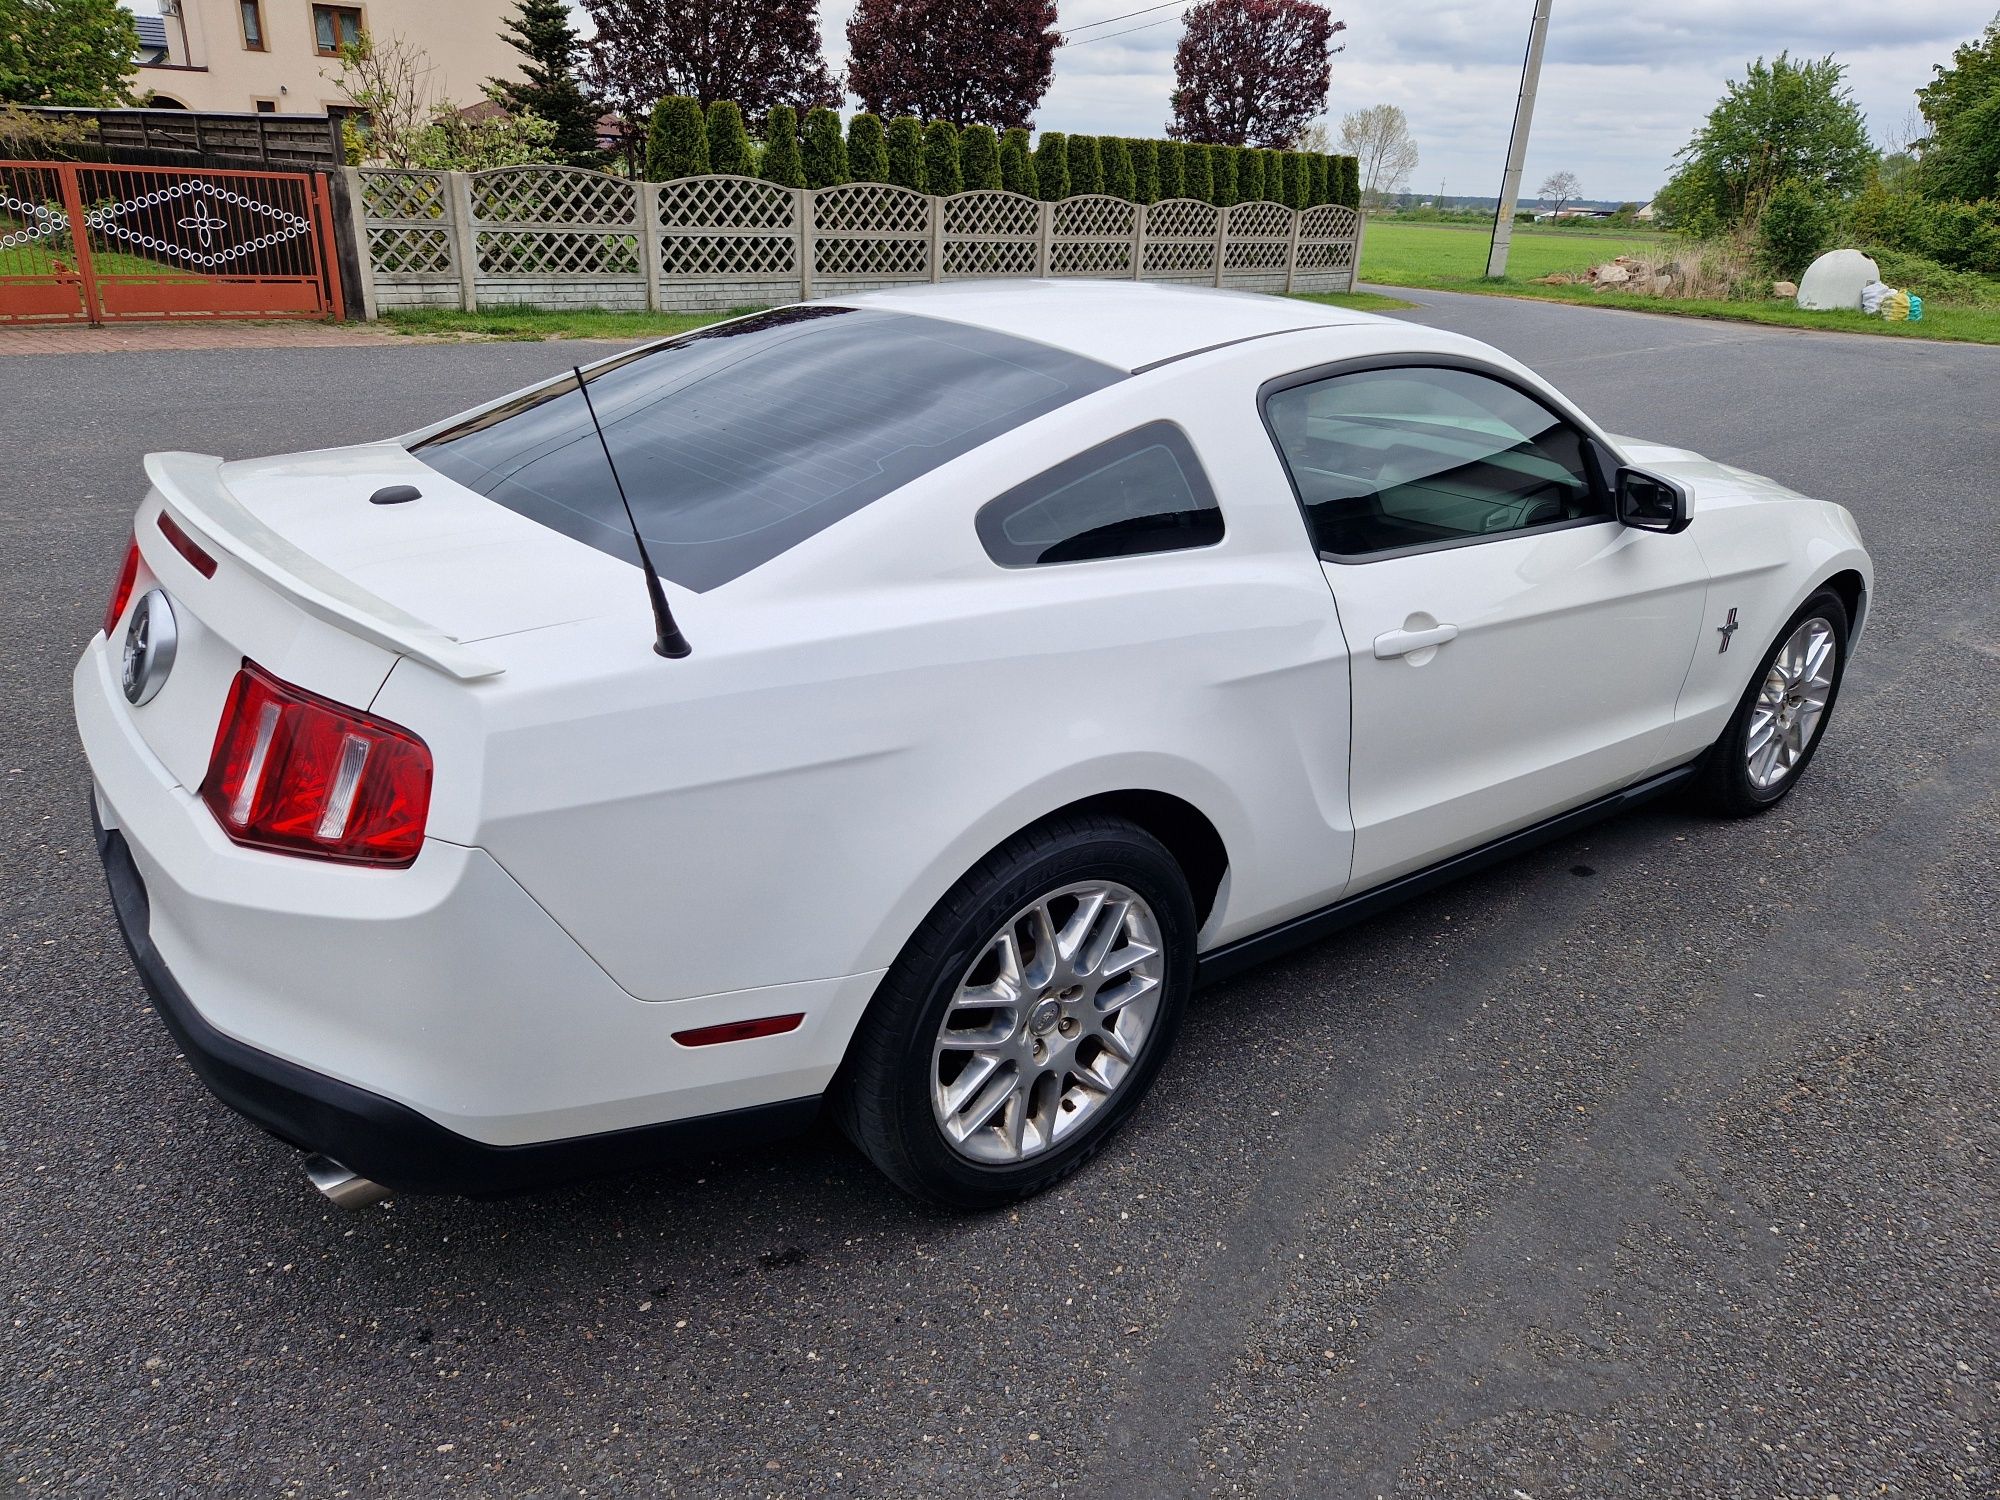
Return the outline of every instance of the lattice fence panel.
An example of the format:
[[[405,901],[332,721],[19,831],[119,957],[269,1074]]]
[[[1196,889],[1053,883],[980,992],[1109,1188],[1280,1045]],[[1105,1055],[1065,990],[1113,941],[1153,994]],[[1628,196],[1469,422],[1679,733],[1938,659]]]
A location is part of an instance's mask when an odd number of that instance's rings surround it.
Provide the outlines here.
[[[1050,252],[1050,273],[1057,275],[1130,275],[1136,224],[1136,205],[1098,194],[1068,198],[1056,204]]]
[[[471,174],[469,188],[475,219],[489,222],[576,226],[634,226],[638,211],[638,186],[630,180],[579,168],[528,166],[496,169]]]
[[[678,179],[662,185],[659,202],[661,275],[683,280],[754,278],[797,280],[797,192],[754,178],[729,175]]]
[[[909,189],[884,184],[856,183],[819,190],[814,194],[814,225],[819,233],[871,232],[895,235],[928,234],[930,197]]]
[[[455,273],[450,232],[443,228],[370,224],[368,228],[369,254],[375,273],[392,276],[449,276]]]
[[[368,220],[417,222],[442,220],[447,217],[446,176],[441,172],[388,169],[364,169],[361,174],[363,212]]]
[[[481,229],[475,235],[480,274],[558,277],[638,276],[644,271],[637,233],[562,229]]]
[[[1038,201],[1008,192],[981,190],[946,198],[943,208],[943,275],[950,277],[1033,275],[1037,269],[1040,208]]]
[[[1227,210],[1225,271],[1283,271],[1287,261],[1295,211],[1286,206],[1265,200],[1237,205]]]
[[[1299,272],[1354,271],[1360,221],[1356,211],[1341,205],[1321,205],[1306,211],[1301,221],[1297,265]]]
[[[846,236],[815,236],[814,247],[814,275],[821,276],[929,277],[929,243],[927,238],[896,238],[858,235]]]
[[[795,191],[763,180],[733,175],[715,175],[673,180],[660,185],[659,216],[662,229],[668,232],[705,229],[752,230],[795,229],[798,197]]]
[[[1194,199],[1175,199],[1158,202],[1147,209],[1144,275],[1165,275],[1213,274],[1216,238],[1221,214],[1215,206]]]

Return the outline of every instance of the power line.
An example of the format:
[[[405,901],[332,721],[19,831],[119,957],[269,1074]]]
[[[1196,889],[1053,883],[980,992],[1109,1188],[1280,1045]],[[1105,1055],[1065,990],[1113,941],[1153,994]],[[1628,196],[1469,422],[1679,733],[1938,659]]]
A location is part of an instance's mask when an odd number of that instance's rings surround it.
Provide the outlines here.
[[[1136,16],[1189,3],[1189,0],[1164,0],[1164,3],[1146,6],[1141,9],[1089,23],[1083,23],[1062,33],[1066,37],[1081,31],[1110,24]]]
[[[1065,33],[1064,46],[1085,45],[1128,35],[1138,31],[1170,23],[1181,18],[1177,16],[1170,16],[1158,21],[1144,23],[1140,26],[1084,39],[1071,43]]]

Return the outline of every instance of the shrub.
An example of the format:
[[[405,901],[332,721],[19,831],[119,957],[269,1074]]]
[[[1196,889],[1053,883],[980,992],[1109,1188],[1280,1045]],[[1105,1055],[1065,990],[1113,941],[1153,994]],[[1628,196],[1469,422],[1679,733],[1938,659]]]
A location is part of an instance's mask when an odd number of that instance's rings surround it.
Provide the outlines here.
[[[1136,201],[1135,178],[1129,150],[1123,138],[1106,137],[1099,143],[1102,169],[1102,189],[1106,194],[1127,201]]]
[[[998,140],[992,128],[984,124],[968,125],[961,133],[958,145],[960,170],[965,191],[997,189],[1002,186]]]
[[[1865,251],[1877,262],[1883,282],[1895,287],[1915,292],[1929,301],[1970,305],[2000,305],[2000,281],[1971,272],[1952,269],[1931,258],[1915,253],[1882,247]]]
[[[764,149],[760,165],[760,175],[767,180],[788,187],[803,187],[805,182],[796,111],[790,105],[773,106],[767,115],[764,132]]]
[[[913,116],[900,116],[889,123],[886,134],[887,180],[892,184],[921,191],[925,188],[922,123]]]
[[[1157,192],[1160,201],[1187,196],[1184,180],[1185,150],[1181,143],[1173,141],[1159,142],[1156,154],[1158,182]]]
[[[1311,171],[1306,154],[1295,151],[1283,153],[1285,201],[1293,210],[1301,210],[1309,206],[1310,200]]]
[[[1149,204],[1159,199],[1158,156],[1159,143],[1150,139],[1134,139],[1127,143],[1133,169],[1135,200],[1143,204]]]
[[[1231,201],[1255,201],[1264,197],[1263,164],[1260,153],[1243,148],[1226,148],[1225,158],[1229,161],[1234,174]],[[1221,185],[1219,177],[1216,184],[1221,192]]]
[[[1045,201],[1057,201],[1069,195],[1069,183],[1067,161],[1067,138],[1062,132],[1043,132],[1034,159],[1037,195]]]
[[[1953,269],[1988,275],[2000,275],[2000,201],[1962,203],[1928,201],[1909,193],[1893,191],[1876,182],[1855,198],[1849,212],[1849,230],[1856,240],[1919,255]]]
[[[935,195],[948,196],[962,190],[963,183],[959,152],[959,136],[957,127],[945,120],[932,120],[923,129],[923,159],[925,191]]]
[[[846,149],[838,116],[831,108],[819,107],[809,111],[805,117],[801,133],[801,156],[806,185],[815,188],[834,186],[850,180]]]
[[[708,154],[708,170],[714,173],[749,174],[752,166],[751,147],[741,112],[733,101],[719,100],[708,107],[705,126]]]
[[[1219,207],[1228,207],[1242,200],[1242,184],[1239,176],[1246,164],[1243,149],[1222,145],[1213,145],[1195,148],[1208,159],[1209,181],[1208,201]]]
[[[1008,191],[1031,197],[1037,196],[1036,164],[1030,151],[1028,131],[1020,126],[1009,129],[1001,139],[999,158],[1001,186]]]
[[[1308,206],[1320,206],[1330,202],[1330,178],[1331,158],[1324,153],[1314,152],[1308,156]]]
[[[1211,147],[1184,143],[1179,149],[1183,172],[1183,192],[1186,197],[1209,203],[1215,202],[1212,166],[1213,154]]]
[[[662,98],[656,105],[650,120],[646,158],[646,174],[650,180],[663,181],[706,173],[710,167],[703,110],[698,100],[683,96]]]
[[[1073,196],[1101,193],[1103,187],[1102,166],[1099,144],[1095,137],[1072,134],[1068,137],[1066,155],[1068,170],[1069,194]]]
[[[848,170],[852,180],[870,182],[889,182],[885,132],[882,122],[875,114],[863,112],[855,115],[849,125],[847,142]]]
[[[1287,203],[1286,153],[1273,149],[1264,152],[1264,197],[1268,202]]]
[[[1758,216],[1755,233],[1759,269],[1775,278],[1796,278],[1827,243],[1831,231],[1830,215],[1810,186],[1796,179],[1786,179],[1773,190]]]

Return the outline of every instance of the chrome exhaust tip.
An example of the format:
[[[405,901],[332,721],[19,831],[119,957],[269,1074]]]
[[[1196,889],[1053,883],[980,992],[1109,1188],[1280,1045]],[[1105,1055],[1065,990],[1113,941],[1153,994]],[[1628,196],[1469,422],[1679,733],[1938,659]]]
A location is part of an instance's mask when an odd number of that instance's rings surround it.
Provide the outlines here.
[[[393,1196],[392,1190],[360,1176],[327,1156],[315,1154],[306,1159],[305,1166],[310,1182],[333,1204],[345,1210],[359,1210]]]

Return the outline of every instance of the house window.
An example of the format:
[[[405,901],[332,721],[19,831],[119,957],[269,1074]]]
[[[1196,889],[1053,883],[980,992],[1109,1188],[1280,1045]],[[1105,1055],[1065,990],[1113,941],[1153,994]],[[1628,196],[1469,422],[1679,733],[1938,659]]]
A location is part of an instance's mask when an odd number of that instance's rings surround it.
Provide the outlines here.
[[[239,13],[244,46],[246,50],[266,51],[266,46],[261,9],[261,0],[240,0]]]
[[[256,113],[275,113],[279,109],[276,99],[260,98],[254,101]]]
[[[321,56],[336,56],[342,48],[359,44],[363,30],[362,12],[360,7],[316,4],[312,7],[316,49]]]

